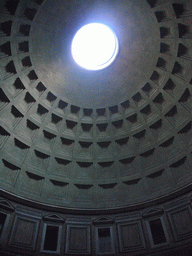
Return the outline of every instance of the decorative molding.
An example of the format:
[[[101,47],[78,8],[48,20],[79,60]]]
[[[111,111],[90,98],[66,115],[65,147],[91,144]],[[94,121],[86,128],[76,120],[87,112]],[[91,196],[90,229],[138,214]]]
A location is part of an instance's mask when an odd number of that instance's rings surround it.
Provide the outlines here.
[[[114,223],[114,219],[104,216],[102,217],[100,217],[92,221],[94,222],[91,222],[95,225],[106,224],[113,224]]]
[[[178,204],[178,207],[171,210],[167,212],[168,217],[171,227],[173,231],[174,238],[176,242],[188,238],[192,237],[192,211],[190,203],[188,203],[188,204],[180,206]]]
[[[120,252],[128,252],[140,250],[144,249],[146,247],[145,242],[142,226],[141,220],[128,220],[130,221],[125,221],[117,224],[118,234],[119,243],[120,247]]]
[[[11,235],[9,242],[10,246],[21,248],[29,249],[31,250],[35,250],[36,243],[37,239],[38,232],[40,220],[34,217],[32,217],[27,214],[25,216],[24,212],[23,214],[16,213],[16,214],[12,230]]]
[[[65,220],[57,214],[47,214],[49,215],[44,215],[43,218],[44,221],[54,222],[61,223],[65,222]]]
[[[147,218],[152,217],[158,215],[156,216],[161,215],[165,212],[164,211],[162,208],[151,208],[153,209],[149,209],[142,214],[143,219],[144,218]]]
[[[86,255],[91,253],[91,245],[90,234],[91,236],[90,229],[90,225],[74,224],[76,223],[72,224],[67,224],[67,228],[65,253],[67,254]]]
[[[0,198],[0,208],[2,208],[10,212],[16,211],[15,210],[15,209],[11,203],[9,201],[2,198]]]

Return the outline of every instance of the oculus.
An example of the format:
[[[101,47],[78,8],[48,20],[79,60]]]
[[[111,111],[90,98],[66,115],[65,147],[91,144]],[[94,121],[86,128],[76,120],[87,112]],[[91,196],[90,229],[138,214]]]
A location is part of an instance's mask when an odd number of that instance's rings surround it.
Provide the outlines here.
[[[75,35],[72,41],[71,49],[71,53],[73,58],[78,65],[85,69],[90,70],[100,70],[105,68],[109,66],[115,59],[117,55],[119,47],[117,37],[113,31],[107,26],[103,24],[99,23],[90,23],[80,28]]]

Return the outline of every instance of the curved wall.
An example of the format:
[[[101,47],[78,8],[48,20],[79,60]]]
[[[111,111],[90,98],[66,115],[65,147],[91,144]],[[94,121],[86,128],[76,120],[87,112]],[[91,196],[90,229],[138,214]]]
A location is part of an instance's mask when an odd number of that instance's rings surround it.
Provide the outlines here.
[[[190,255],[192,239],[192,213],[191,192],[174,200],[161,204],[139,210],[116,214],[90,215],[69,214],[64,211],[57,211],[39,209],[25,205],[9,200],[4,197],[0,197],[0,214],[1,218],[0,239],[0,249],[1,255],[124,255],[122,256],[133,255]]]
[[[72,209],[107,209],[120,208],[143,203],[174,194],[190,185],[192,177],[191,172],[192,157],[191,152],[192,138],[191,125],[191,84],[191,4],[187,1],[143,1],[137,2],[133,1],[91,2],[83,1],[80,5],[75,1],[59,2],[53,5],[51,1],[13,1],[1,1],[1,16],[0,73],[1,77],[0,134],[0,186],[6,191],[31,200]],[[97,19],[110,24],[119,37],[120,49],[119,54],[114,64],[102,71],[94,72],[84,71],[73,62],[69,53],[70,40],[78,27],[88,21]]]

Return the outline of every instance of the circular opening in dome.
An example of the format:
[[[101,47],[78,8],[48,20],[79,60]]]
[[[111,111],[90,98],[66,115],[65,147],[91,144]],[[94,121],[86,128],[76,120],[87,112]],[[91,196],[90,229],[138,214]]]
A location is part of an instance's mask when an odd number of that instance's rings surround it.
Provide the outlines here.
[[[99,70],[105,68],[111,64],[115,59],[117,55],[118,51],[118,42],[117,37],[113,31],[107,26],[103,24],[99,23],[91,23],[84,26],[78,30],[74,37],[72,42],[71,51],[73,58],[78,65],[85,69],[90,70]]]

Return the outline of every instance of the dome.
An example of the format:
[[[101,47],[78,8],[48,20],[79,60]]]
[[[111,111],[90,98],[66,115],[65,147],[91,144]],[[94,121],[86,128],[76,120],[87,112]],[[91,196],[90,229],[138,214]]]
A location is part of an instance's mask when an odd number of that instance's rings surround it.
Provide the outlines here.
[[[192,181],[191,169],[192,163],[191,97],[192,91],[191,62],[192,58],[191,27],[191,3],[186,1],[146,1],[142,0],[86,1],[62,1],[40,0],[20,1],[14,0],[12,5],[9,1],[1,1],[0,42],[0,136],[0,186],[2,192],[27,201],[73,211],[86,210],[93,211],[114,210],[121,211],[128,208],[141,207],[172,198],[188,188]],[[100,22],[110,27],[118,38],[119,50],[116,58],[110,66],[102,70],[92,71],[81,68],[74,61],[71,54],[71,43],[76,32],[85,24]]]

